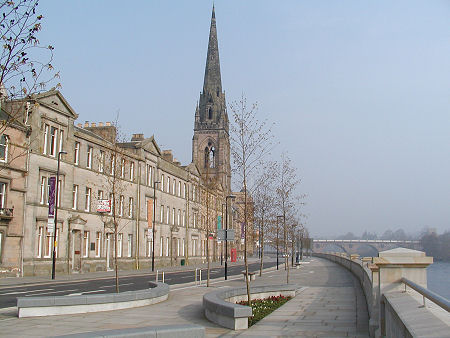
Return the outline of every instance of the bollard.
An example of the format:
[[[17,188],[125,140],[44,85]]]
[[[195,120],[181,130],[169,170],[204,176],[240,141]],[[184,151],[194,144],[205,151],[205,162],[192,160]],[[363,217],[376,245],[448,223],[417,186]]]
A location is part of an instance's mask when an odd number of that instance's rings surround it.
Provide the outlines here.
[[[165,274],[163,270],[162,275],[162,283],[164,283],[165,279]]]
[[[202,270],[200,268],[199,270],[199,285],[201,285],[202,281],[202,273],[201,275]]]
[[[158,282],[158,270],[156,270],[156,277],[155,282]]]
[[[196,268],[195,271],[195,285],[197,285],[197,276],[198,268]]]

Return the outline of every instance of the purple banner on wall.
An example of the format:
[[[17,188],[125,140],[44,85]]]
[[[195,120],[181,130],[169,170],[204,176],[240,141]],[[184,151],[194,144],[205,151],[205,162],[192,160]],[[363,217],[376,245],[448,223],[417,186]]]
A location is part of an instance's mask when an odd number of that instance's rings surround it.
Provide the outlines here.
[[[54,218],[55,212],[55,195],[56,181],[56,177],[50,177],[48,181],[49,189],[49,193],[48,200],[49,206],[48,217],[50,218]]]

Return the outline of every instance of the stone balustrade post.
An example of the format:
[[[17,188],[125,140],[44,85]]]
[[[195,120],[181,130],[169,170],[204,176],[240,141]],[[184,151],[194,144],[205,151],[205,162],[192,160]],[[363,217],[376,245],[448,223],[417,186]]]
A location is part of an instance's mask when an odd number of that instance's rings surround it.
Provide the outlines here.
[[[425,252],[404,248],[398,248],[381,252],[380,252],[378,257],[374,257],[373,263],[379,267],[379,282],[380,294],[392,291],[401,291],[402,287],[401,278],[406,278],[420,285],[425,288],[427,287],[427,279],[426,268],[433,263],[433,257],[426,256]]]
[[[384,320],[384,305],[380,304],[383,294],[395,291],[402,291],[404,288],[401,278],[406,278],[420,285],[425,288],[427,287],[427,279],[426,268],[433,263],[433,257],[426,256],[425,252],[404,248],[396,248],[394,249],[380,252],[378,256],[373,258],[373,264],[368,265],[372,272],[374,295],[376,295],[376,299],[373,304],[374,310],[378,312],[378,321],[380,330],[374,335],[379,336],[383,336]]]
[[[367,305],[372,307],[371,316],[369,320],[369,328],[370,336],[374,338],[375,332],[379,327],[380,325],[380,305],[379,298],[380,300],[379,287],[379,268],[376,264],[368,263],[368,267],[371,271],[372,275],[372,303]]]

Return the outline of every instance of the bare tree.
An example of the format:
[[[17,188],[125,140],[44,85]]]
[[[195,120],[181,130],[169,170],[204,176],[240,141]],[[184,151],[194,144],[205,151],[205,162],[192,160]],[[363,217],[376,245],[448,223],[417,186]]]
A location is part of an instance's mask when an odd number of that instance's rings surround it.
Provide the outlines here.
[[[105,226],[105,230],[111,230],[114,236],[114,246],[113,257],[115,276],[116,292],[119,293],[118,257],[118,237],[122,229],[129,224],[130,221],[124,218],[124,194],[130,187],[130,183],[126,182],[124,178],[124,169],[127,164],[127,154],[125,149],[120,146],[123,140],[116,118],[116,120],[107,132],[110,143],[108,150],[109,154],[104,153],[98,156],[98,166],[102,168],[99,172],[99,178],[103,183],[104,191],[110,196],[98,196],[98,198],[106,199],[110,199],[110,206],[111,210],[109,214],[101,214],[100,216]],[[109,164],[104,163],[108,158]]]
[[[59,72],[55,71],[52,64],[54,47],[50,45],[46,46],[41,45],[37,36],[42,27],[43,15],[37,13],[38,0],[19,0],[17,1],[1,1],[0,6],[0,37],[2,41],[2,48],[0,58],[0,102],[8,111],[8,117],[0,122],[0,135],[15,121],[19,121],[30,107],[26,105],[28,100],[38,93],[45,90],[46,86],[60,76]],[[7,99],[9,104],[4,103]],[[56,87],[60,87],[59,82]]]
[[[303,250],[305,249],[305,245],[306,247],[307,252],[311,249],[309,239],[309,233],[306,227],[305,228],[302,224],[298,230],[298,234],[300,246],[300,260],[303,260]],[[305,243],[305,240],[307,240],[309,241]]]
[[[264,258],[264,246],[266,229],[273,224],[272,220],[276,217],[275,202],[275,181],[274,162],[268,162],[261,165],[261,170],[255,181],[255,187],[253,191],[254,208],[255,214],[255,219],[259,227],[260,256],[260,270],[259,274],[261,277],[262,274]]]
[[[231,124],[230,128],[231,132],[231,152],[233,157],[234,167],[234,171],[237,175],[242,187],[244,196],[243,211],[244,243],[244,258],[248,304],[251,305],[250,288],[248,274],[248,262],[247,257],[249,218],[249,204],[248,197],[249,179],[254,172],[260,162],[271,151],[271,141],[273,137],[270,126],[267,125],[266,121],[261,121],[257,119],[257,103],[253,104],[249,109],[247,106],[247,101],[243,94],[241,99],[232,103],[230,107],[232,114]]]
[[[203,206],[202,211],[202,215],[205,221],[204,225],[206,234],[206,247],[207,269],[207,287],[211,286],[210,285],[210,263],[211,259],[210,254],[210,236],[215,230],[214,226],[214,222],[217,217],[213,217],[217,215],[217,203],[215,203],[219,198],[219,184],[217,176],[211,175],[209,169],[209,165],[207,162],[206,170],[201,177],[201,187],[202,191],[201,196],[201,203]]]
[[[307,230],[304,224],[300,222],[298,218],[291,223],[290,240],[291,238],[291,265],[293,268],[294,264],[294,260],[296,261],[297,260],[296,255],[297,252],[296,247],[302,248],[298,251],[300,256],[299,259],[301,260],[302,258],[303,244],[302,242],[305,237],[306,239]]]
[[[0,133],[6,144],[5,133],[10,133],[16,136],[8,140],[12,145],[8,153],[8,166],[16,159],[26,156],[33,141],[29,137],[31,133],[30,127],[26,126],[27,120],[33,109],[39,107],[35,95],[45,90],[47,85],[59,77],[59,73],[54,70],[52,64],[54,47],[50,45],[46,46],[41,45],[37,35],[42,27],[43,16],[37,13],[38,0],[28,0],[6,1],[0,1],[0,37],[2,44],[0,55]],[[25,142],[19,142],[16,131],[22,131],[26,137]],[[7,167],[6,163],[1,163],[0,171]],[[56,87],[60,87],[59,82]]]
[[[296,169],[292,166],[291,161],[287,154],[283,153],[280,161],[276,166],[278,186],[276,190],[278,207],[283,217],[283,230],[284,232],[283,239],[284,244],[283,249],[285,261],[285,269],[287,270],[286,279],[287,283],[289,283],[288,245],[288,216],[296,214],[298,203],[298,197],[296,194],[296,190],[300,182],[296,173]]]

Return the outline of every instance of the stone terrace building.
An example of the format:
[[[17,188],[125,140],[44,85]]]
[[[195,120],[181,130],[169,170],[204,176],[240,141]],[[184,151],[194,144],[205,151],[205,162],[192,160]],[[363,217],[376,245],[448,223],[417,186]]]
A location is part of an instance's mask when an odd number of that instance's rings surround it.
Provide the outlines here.
[[[27,183],[27,169],[28,163],[27,159],[30,129],[20,120],[17,120],[5,111],[4,108],[11,112],[11,107],[2,102],[2,108],[0,112],[0,121],[9,121],[0,127],[1,132],[0,139],[0,276],[13,276],[20,275],[23,252],[24,216],[25,198]]]
[[[32,130],[29,156],[28,185],[26,201],[23,268],[24,275],[48,274],[51,268],[52,239],[48,229],[48,178],[56,175],[58,153],[64,150],[67,154],[62,154],[59,183],[57,238],[57,272],[78,272],[99,271],[113,268],[114,237],[111,227],[112,215],[97,212],[97,201],[101,199],[115,199],[119,228],[117,242],[120,269],[146,268],[150,266],[152,250],[151,234],[152,218],[148,219],[148,202],[153,213],[153,197],[156,196],[155,222],[156,226],[155,259],[158,266],[180,264],[182,259],[195,263],[204,260],[205,255],[204,244],[205,234],[201,229],[197,216],[200,209],[199,185],[200,181],[199,171],[194,164],[184,167],[174,159],[170,151],[161,151],[153,137],[146,138],[141,134],[134,134],[130,142],[118,143],[116,139],[116,128],[109,123],[87,123],[75,126],[74,121],[78,117],[59,91],[51,91],[39,95],[34,99],[36,104],[28,119]],[[113,171],[117,169],[116,190],[117,196],[111,196]]]
[[[115,127],[109,124],[89,124],[73,126],[77,116],[62,95],[55,90],[36,96],[36,107],[28,118],[32,131],[29,158],[28,188],[26,202],[24,244],[24,275],[47,274],[51,266],[52,239],[47,227],[48,215],[48,178],[56,175],[58,151],[66,151],[67,155],[62,155],[59,184],[57,239],[57,271],[62,272],[105,270],[112,267],[114,242],[110,226],[112,215],[97,213],[97,199],[110,199],[112,155],[120,154],[116,161],[119,173],[117,183],[122,193],[114,197],[119,221],[118,250],[119,268],[149,268],[152,246],[148,234],[147,203],[153,204],[153,196],[156,195],[156,210],[155,217],[156,231],[155,256],[158,265],[180,264],[181,258],[192,262],[204,260],[204,243],[205,235],[201,230],[197,215],[200,209],[199,200],[199,172],[193,164],[183,168],[172,156],[170,151],[161,152],[153,137],[145,139],[142,134],[134,135],[130,142],[118,144],[120,152],[114,151],[115,137]]]

